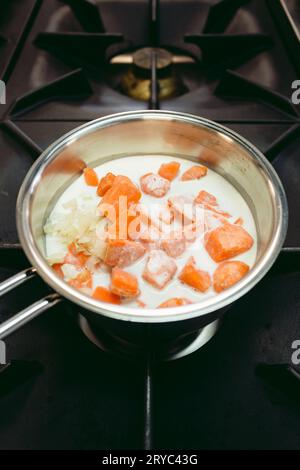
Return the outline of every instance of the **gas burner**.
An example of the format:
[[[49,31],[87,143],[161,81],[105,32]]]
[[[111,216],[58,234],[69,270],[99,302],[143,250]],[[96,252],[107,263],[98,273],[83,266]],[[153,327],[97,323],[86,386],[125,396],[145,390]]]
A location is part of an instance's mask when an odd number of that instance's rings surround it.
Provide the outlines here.
[[[168,50],[161,48],[147,47],[136,50],[132,55],[132,65],[122,78],[120,86],[122,92],[127,95],[133,98],[144,101],[149,101],[151,94],[151,84],[153,64],[155,64],[156,69],[158,92],[158,98],[161,100],[174,97],[179,96],[185,92],[186,88],[178,76],[174,73],[173,66],[173,56]]]
[[[78,320],[79,326],[87,338],[94,344],[103,351],[110,354],[124,358],[136,360],[145,358],[149,353],[149,349],[124,339],[107,330],[102,327],[92,326],[84,316],[79,315]],[[182,358],[195,352],[207,343],[217,332],[221,324],[221,320],[216,320],[205,327],[196,331],[179,337],[169,342],[159,344],[152,352],[157,360],[162,361],[171,361]]]

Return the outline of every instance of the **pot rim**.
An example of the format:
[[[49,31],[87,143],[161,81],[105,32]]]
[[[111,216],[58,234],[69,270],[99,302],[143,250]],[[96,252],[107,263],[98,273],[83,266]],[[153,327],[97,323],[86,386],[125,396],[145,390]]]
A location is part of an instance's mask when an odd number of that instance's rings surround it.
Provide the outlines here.
[[[140,110],[109,115],[89,122],[65,134],[49,146],[40,156],[29,170],[21,186],[16,205],[16,217],[18,234],[24,252],[43,280],[62,296],[88,310],[114,319],[128,321],[144,323],[160,323],[186,320],[207,314],[225,307],[244,295],[258,283],[271,267],[275,261],[282,247],[286,235],[288,223],[288,208],[286,196],[281,182],[275,170],[263,154],[247,140],[235,132],[215,122],[190,114],[168,111]],[[173,120],[203,126],[223,134],[238,143],[254,157],[261,166],[270,184],[270,188],[275,198],[278,222],[272,241],[258,262],[241,281],[222,293],[197,303],[182,306],[163,309],[133,308],[101,302],[90,297],[73,288],[57,276],[37,247],[33,236],[30,224],[30,210],[32,195],[39,182],[39,175],[60,151],[76,139],[99,128],[115,125],[121,122],[128,122],[142,119],[148,120],[152,119]]]

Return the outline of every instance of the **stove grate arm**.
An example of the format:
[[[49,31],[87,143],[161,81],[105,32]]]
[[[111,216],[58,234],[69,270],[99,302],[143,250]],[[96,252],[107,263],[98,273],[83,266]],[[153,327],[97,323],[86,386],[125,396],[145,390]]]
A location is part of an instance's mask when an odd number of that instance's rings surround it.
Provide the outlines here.
[[[247,4],[251,0],[222,0],[215,4],[210,7],[208,15],[203,31],[204,34],[219,33],[223,33],[241,7]]]
[[[68,5],[71,9],[74,15],[84,30],[89,33],[101,33],[105,32],[104,24],[103,23],[99,8],[96,3],[92,0],[59,0]]]
[[[90,96],[92,93],[92,89],[89,82],[82,69],[77,69],[58,78],[19,97],[13,104],[9,112],[9,114],[13,116],[20,115],[45,103],[55,100],[81,99]]]
[[[298,117],[298,112],[290,100],[286,97],[279,93],[264,86],[249,80],[237,73],[229,70],[227,70],[220,81],[215,90],[215,95],[227,98],[231,98],[242,99],[246,101],[255,101],[262,102],[292,117]]]

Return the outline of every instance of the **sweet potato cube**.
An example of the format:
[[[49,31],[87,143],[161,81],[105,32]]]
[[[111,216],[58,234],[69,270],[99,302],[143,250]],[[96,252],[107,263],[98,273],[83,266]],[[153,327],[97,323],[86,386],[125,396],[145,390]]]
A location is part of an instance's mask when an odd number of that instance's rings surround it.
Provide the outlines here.
[[[194,201],[196,205],[197,204],[198,204],[203,207],[206,211],[210,212],[216,216],[216,217],[221,219],[224,218],[229,218],[230,214],[229,213],[217,208],[218,207],[218,203],[216,197],[211,194],[203,190],[198,193],[198,194]]]
[[[236,225],[243,225],[244,223],[244,221],[242,217],[240,217],[236,219],[234,223]]]
[[[213,195],[204,190],[201,190],[196,197],[194,202],[197,204],[207,205],[207,204],[211,206],[218,206],[218,203],[216,197]]]
[[[176,177],[179,171],[180,167],[180,163],[173,161],[172,162],[163,164],[160,167],[158,173],[159,175],[168,180],[171,181]]]
[[[110,172],[105,175],[105,176],[101,178],[98,185],[97,192],[98,196],[103,197],[106,192],[111,188],[115,179],[115,175],[112,173]]]
[[[117,295],[113,294],[110,290],[106,288],[101,286],[97,286],[93,292],[92,297],[97,300],[109,303],[116,304],[120,304],[120,297]]]
[[[148,260],[142,275],[144,279],[155,287],[159,289],[163,289],[166,285],[173,277],[177,269],[175,261],[170,257],[162,250],[152,250],[149,255]]]
[[[96,172],[92,168],[88,168],[88,167],[83,170],[85,182],[88,186],[98,186],[98,177]]]
[[[187,299],[183,298],[172,298],[170,299],[169,299],[160,304],[157,308],[167,308],[176,307],[184,305],[185,305],[193,303]]]
[[[63,278],[64,276],[62,269],[62,263],[55,263],[51,266],[52,268],[56,273],[59,277]]]
[[[129,240],[121,239],[119,240],[109,240],[108,243],[107,248],[104,259],[105,263],[110,266],[114,266],[125,267],[130,265],[143,256],[145,252],[144,246],[139,242]]]
[[[120,297],[133,298],[139,295],[140,291],[139,290],[138,281],[136,276],[117,267],[112,269],[111,282],[111,289],[112,293],[120,296]]]
[[[183,254],[186,248],[186,241],[183,233],[181,232],[171,232],[168,236],[168,238],[162,241],[161,245],[164,251],[170,256],[174,258],[175,258]]]
[[[71,264],[79,268],[84,266],[89,258],[89,256],[82,252],[77,249],[76,245],[73,241],[68,247],[68,251],[64,259],[64,263],[69,264]]]
[[[178,277],[180,281],[199,291],[204,293],[208,290],[211,285],[211,279],[209,273],[205,271],[198,268],[193,257],[191,257],[186,264]]]
[[[92,276],[89,270],[85,269],[83,271],[78,274],[75,278],[68,280],[68,284],[75,288],[79,289],[84,288],[92,288]]]
[[[235,284],[239,281],[248,273],[249,269],[248,265],[240,261],[225,261],[218,266],[213,275],[213,286],[215,291],[219,293],[229,288]]]
[[[212,259],[216,262],[220,262],[241,254],[249,250],[253,244],[253,239],[249,233],[241,226],[226,223],[207,233],[205,237],[205,247]]]
[[[181,181],[187,181],[197,179],[199,179],[205,176],[206,176],[208,170],[207,167],[203,166],[199,165],[201,166],[193,166],[184,172],[184,173],[181,178]]]
[[[170,188],[170,182],[168,179],[164,178],[159,175],[152,173],[148,173],[141,177],[140,180],[141,188],[144,193],[152,196],[158,198],[163,197],[167,193]]]
[[[141,197],[141,192],[131,180],[125,176],[119,175],[115,177],[111,188],[106,191],[100,203],[99,207],[100,211],[105,215],[114,223],[118,217],[119,213],[119,205],[121,202],[121,197],[123,197],[128,208],[131,203],[137,203]]]

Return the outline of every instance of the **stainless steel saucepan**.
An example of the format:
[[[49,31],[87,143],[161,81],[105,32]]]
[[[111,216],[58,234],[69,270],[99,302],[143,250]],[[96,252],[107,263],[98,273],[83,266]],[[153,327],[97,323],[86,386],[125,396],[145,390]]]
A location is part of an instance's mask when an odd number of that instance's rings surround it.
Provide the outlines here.
[[[162,111],[138,111],[111,115],[88,123],[63,136],[44,151],[28,172],[19,193],[16,211],[18,234],[24,251],[33,267],[9,279],[0,285],[0,296],[36,274],[40,276],[56,292],[24,310],[0,326],[0,338],[3,338],[34,317],[62,300],[67,300],[74,310],[102,328],[108,328],[121,338],[137,339],[143,342],[145,328],[153,330],[158,337],[169,337],[183,335],[207,325],[221,316],[229,305],[252,289],[272,266],[282,246],[287,231],[288,213],[286,197],[280,181],[274,169],[259,150],[241,136],[218,124],[192,115]],[[134,309],[121,305],[114,305],[97,301],[74,289],[57,276],[46,261],[43,226],[58,197],[71,182],[79,176],[85,165],[92,167],[113,159],[136,155],[146,160],[156,154],[182,157],[193,162],[201,162],[216,171],[233,184],[246,200],[255,219],[258,237],[258,250],[255,265],[241,281],[226,291],[202,302],[169,309]]]

